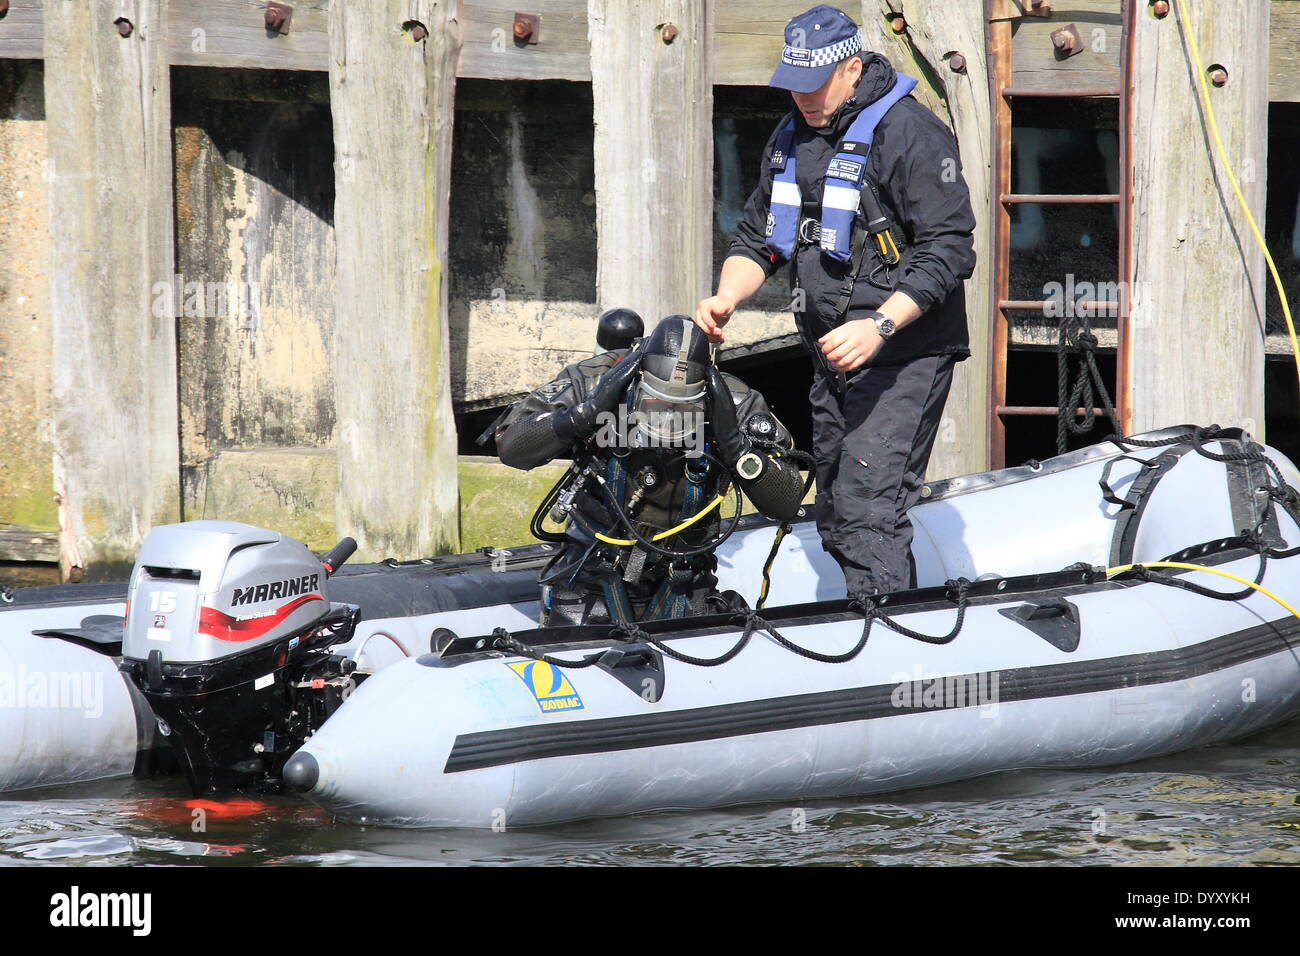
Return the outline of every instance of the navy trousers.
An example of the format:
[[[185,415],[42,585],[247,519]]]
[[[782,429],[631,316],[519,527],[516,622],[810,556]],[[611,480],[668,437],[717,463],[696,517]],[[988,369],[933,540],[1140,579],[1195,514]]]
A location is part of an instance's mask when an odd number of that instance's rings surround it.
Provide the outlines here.
[[[850,378],[845,396],[836,397],[822,374],[815,374],[811,392],[814,455],[817,469],[816,521],[824,546],[843,570],[849,595],[872,595],[915,586],[915,566],[911,556],[913,530],[907,511],[917,503],[952,379],[956,355],[925,356],[900,366],[868,367]]]

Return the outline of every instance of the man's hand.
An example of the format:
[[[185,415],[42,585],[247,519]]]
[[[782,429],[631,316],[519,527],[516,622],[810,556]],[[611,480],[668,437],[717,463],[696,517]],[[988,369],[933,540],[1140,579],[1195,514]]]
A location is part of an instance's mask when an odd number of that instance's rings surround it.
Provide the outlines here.
[[[723,295],[715,295],[699,301],[693,322],[715,343],[721,343],[725,340],[721,330],[729,320],[736,310],[737,302]]]
[[[818,343],[832,367],[841,372],[853,371],[874,357],[881,347],[884,341],[877,330],[875,322],[870,319],[858,319],[845,322],[820,338]]]
[[[639,369],[643,357],[639,345],[618,361],[600,377],[588,398],[574,406],[562,409],[555,414],[553,421],[554,433],[564,442],[584,441],[595,432],[598,415],[610,412],[618,405]]]

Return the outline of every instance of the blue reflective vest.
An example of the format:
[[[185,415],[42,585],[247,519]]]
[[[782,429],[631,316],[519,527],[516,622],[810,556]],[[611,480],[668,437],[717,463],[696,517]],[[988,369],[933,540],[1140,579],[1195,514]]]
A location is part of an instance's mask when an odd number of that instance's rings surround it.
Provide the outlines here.
[[[860,112],[850,126],[827,170],[821,209],[820,247],[828,255],[842,262],[850,261],[853,223],[859,207],[861,189],[865,180],[867,161],[876,126],[892,106],[911,92],[917,84],[916,78],[898,73],[894,86],[887,92]],[[769,245],[788,260],[793,255],[802,207],[802,196],[796,179],[795,119],[793,115],[777,134],[770,161],[773,177],[767,225]]]

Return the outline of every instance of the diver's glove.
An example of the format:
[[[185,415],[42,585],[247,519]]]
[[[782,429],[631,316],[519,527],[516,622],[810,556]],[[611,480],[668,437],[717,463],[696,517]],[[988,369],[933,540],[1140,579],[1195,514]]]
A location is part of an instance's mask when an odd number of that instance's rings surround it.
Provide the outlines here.
[[[632,380],[639,371],[642,356],[640,349],[636,348],[623,357],[600,377],[590,395],[584,401],[555,413],[553,424],[556,436],[568,443],[586,441],[596,430],[597,417],[604,412],[612,412],[622,399]]]
[[[757,473],[749,474],[753,468],[738,470],[738,465],[743,459],[748,463],[753,456],[753,445],[741,430],[736,416],[734,399],[720,372],[714,366],[709,366],[706,371],[708,406],[712,435],[718,456],[727,467],[744,478],[757,477]],[[761,460],[758,464],[761,473]]]

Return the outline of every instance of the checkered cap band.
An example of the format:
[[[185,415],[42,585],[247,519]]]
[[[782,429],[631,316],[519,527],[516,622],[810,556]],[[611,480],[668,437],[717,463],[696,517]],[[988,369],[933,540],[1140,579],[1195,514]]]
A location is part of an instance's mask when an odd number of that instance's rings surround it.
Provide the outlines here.
[[[818,68],[835,64],[861,51],[864,45],[861,33],[859,30],[848,38],[820,48],[799,47],[788,44],[784,45],[781,61],[789,66],[808,68]]]

